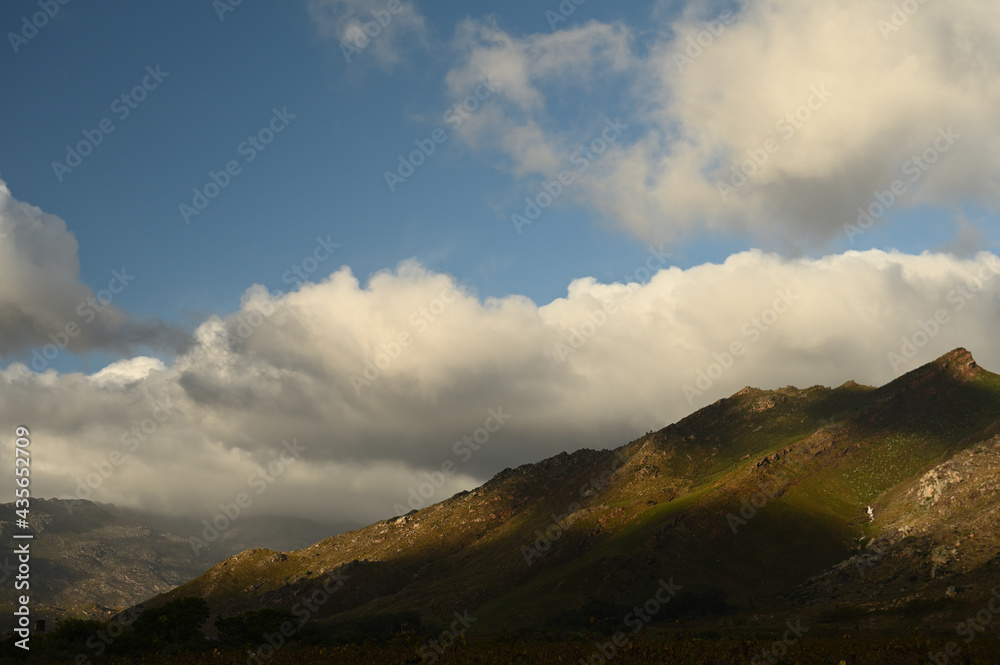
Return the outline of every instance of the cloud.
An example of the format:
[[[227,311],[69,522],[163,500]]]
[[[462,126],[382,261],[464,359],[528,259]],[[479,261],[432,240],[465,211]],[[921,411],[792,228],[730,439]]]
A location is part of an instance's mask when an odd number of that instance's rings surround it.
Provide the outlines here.
[[[145,380],[153,371],[163,371],[167,368],[160,359],[145,357],[136,357],[117,361],[88,377],[90,382],[101,387],[115,386],[124,387]]]
[[[701,232],[749,234],[774,245],[821,246],[844,234],[844,227],[898,179],[905,187],[893,210],[925,205],[949,208],[971,201],[995,206],[1000,192],[1000,140],[993,128],[1000,109],[1000,5],[983,0],[920,4],[912,16],[890,6],[856,0],[815,3],[777,0],[739,3],[745,9],[709,14],[706,5],[687,4],[681,13],[653,12],[663,21],[661,37],[643,30],[640,49],[631,30],[616,24],[591,23],[550,33],[515,36],[500,30],[491,21],[466,21],[454,41],[461,55],[446,80],[455,99],[465,95],[463,83],[492,72],[505,84],[506,105],[495,105],[462,128],[459,136],[474,146],[488,143],[507,157],[514,175],[550,178],[571,166],[573,153],[596,136],[604,116],[620,115],[632,128],[585,173],[581,171],[571,197],[638,236],[656,242]],[[567,88],[587,113],[566,115]]]
[[[955,219],[956,233],[955,238],[936,249],[939,251],[965,257],[973,256],[984,247],[989,246],[989,240],[982,229],[969,221],[965,215],[960,215]]]
[[[629,72],[636,65],[631,52],[629,31],[623,25],[607,25],[594,22],[551,33],[514,38],[498,27],[494,18],[485,21],[465,20],[458,26],[453,44],[463,64],[450,70],[446,77],[447,93],[456,101],[466,98],[482,79],[495,80],[500,88],[499,103],[490,103],[457,126],[457,134],[467,143],[478,148],[488,148],[504,152],[510,159],[511,169],[519,176],[532,173],[551,174],[569,159],[568,145],[575,137],[546,125],[550,95],[558,96],[574,87],[589,89],[595,80],[600,81]]]
[[[382,0],[310,0],[308,7],[309,13],[320,34],[324,37],[338,42],[349,64],[367,54],[383,69],[389,71],[402,63],[407,48],[427,48],[427,23],[414,3],[404,0],[396,0],[389,2]]]
[[[73,352],[100,350],[127,352],[140,345],[169,350],[183,349],[188,339],[183,332],[156,319],[143,320],[127,315],[113,303],[114,297],[128,287],[131,276],[125,266],[109,266],[108,286],[95,291],[79,281],[79,265],[76,240],[61,219],[14,198],[5,182],[0,180],[0,329],[0,357],[23,354],[33,348],[48,345],[53,353],[59,346]]]
[[[615,447],[749,384],[762,387],[838,385],[849,379],[879,385],[958,346],[967,346],[985,368],[1000,370],[994,333],[1000,324],[1000,259],[985,252],[969,259],[930,253],[917,256],[877,251],[851,252],[814,259],[789,259],[755,250],[734,255],[722,263],[659,270],[646,284],[603,284],[589,277],[571,282],[565,297],[541,305],[517,295],[482,300],[451,277],[409,262],[360,282],[347,268],[286,294],[269,294],[261,287],[249,288],[237,313],[204,321],[191,348],[167,367],[143,357],[117,363],[94,375],[46,373],[26,375],[15,365],[0,373],[0,421],[29,425],[37,441],[32,485],[40,495],[73,496],[90,476],[94,499],[210,518],[216,506],[247,490],[254,499],[253,511],[365,522],[390,516],[409,494],[450,460],[458,470],[431,499],[435,502],[484,480],[505,467],[535,461],[567,449]],[[254,474],[276,464],[287,441],[305,449],[258,493],[248,485]],[[486,436],[478,451],[459,442]],[[114,449],[125,455],[112,469],[109,460]],[[933,319],[946,320],[928,340]],[[726,362],[735,342],[742,352]]]

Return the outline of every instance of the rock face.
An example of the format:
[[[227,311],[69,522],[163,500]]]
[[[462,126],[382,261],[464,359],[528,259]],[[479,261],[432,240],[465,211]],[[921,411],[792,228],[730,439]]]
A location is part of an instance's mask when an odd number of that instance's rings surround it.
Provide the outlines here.
[[[1000,580],[1000,560],[996,526],[1000,513],[1000,435],[963,450],[901,487],[883,500],[885,507],[875,521],[872,538],[868,540],[861,552],[810,580],[801,590],[814,604],[838,599],[842,602],[856,602],[874,611],[901,607],[919,600],[952,599],[978,601],[984,589],[987,594]]]
[[[31,544],[32,558],[31,594],[36,615],[56,619],[69,612],[100,617],[114,608],[133,603],[145,594],[164,592],[183,582],[185,577],[198,572],[197,567],[191,564],[191,551],[181,537],[155,532],[148,524],[117,514],[112,507],[103,507],[88,501],[71,502],[67,501],[34,499],[31,506],[31,524],[35,537]],[[17,558],[12,552],[12,522],[0,520],[0,539],[4,548],[0,555],[5,564]],[[0,593],[7,603],[14,593],[13,585],[4,584]],[[2,513],[5,517],[13,515],[13,506],[7,504]]]
[[[952,484],[957,483],[962,481],[962,476],[956,471],[952,469],[941,469],[935,468],[930,471],[921,478],[915,492],[920,502],[921,506],[933,505],[937,503],[944,491]]]
[[[938,360],[938,363],[943,365],[946,369],[951,368],[964,378],[972,378],[981,370],[969,351],[963,348],[958,348]]]

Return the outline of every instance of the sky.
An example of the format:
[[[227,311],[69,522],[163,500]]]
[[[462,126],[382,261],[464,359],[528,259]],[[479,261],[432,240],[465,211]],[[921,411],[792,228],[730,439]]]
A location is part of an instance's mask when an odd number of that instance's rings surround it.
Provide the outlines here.
[[[986,0],[929,3],[858,0],[693,2],[412,2],[401,0],[184,0],[171,4],[14,0],[0,9],[0,377],[0,458],[12,465],[13,430],[26,426],[33,434],[32,491],[36,496],[89,499],[207,520],[242,491],[253,495],[252,512],[365,523],[446,498],[504,469],[580,448],[613,448],[745,387],[839,385],[849,379],[876,386],[962,345],[984,366],[998,371],[1000,144],[1000,6]]]

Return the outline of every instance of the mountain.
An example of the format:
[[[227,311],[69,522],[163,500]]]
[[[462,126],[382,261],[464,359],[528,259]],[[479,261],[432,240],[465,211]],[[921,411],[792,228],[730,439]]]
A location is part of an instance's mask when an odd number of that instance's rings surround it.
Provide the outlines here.
[[[192,547],[188,539],[203,529],[194,519],[170,518],[88,501],[32,499],[30,521],[35,536],[31,546],[31,581],[32,601],[37,615],[54,619],[71,615],[107,617],[148,597],[164,592],[201,574],[217,563],[245,549],[250,544],[292,549],[337,532],[337,526],[277,517],[243,516],[206,549]],[[0,521],[0,604],[13,607],[16,591],[10,581],[16,573],[17,557],[13,552],[14,504],[4,504],[0,514],[10,519]]]
[[[1000,577],[997,486],[1000,457],[1000,377],[979,367],[967,350],[958,349],[879,388],[849,382],[841,386],[762,390],[748,387],[673,424],[613,450],[582,450],[501,472],[482,486],[426,508],[285,553],[255,548],[229,558],[188,583],[149,600],[145,608],[192,595],[206,599],[214,616],[230,616],[265,607],[296,611],[306,604],[308,618],[319,627],[349,626],[393,616],[418,617],[424,625],[445,625],[457,615],[474,617],[469,634],[495,634],[515,629],[553,631],[596,624],[620,625],[631,609],[664,587],[677,594],[650,619],[660,623],[682,621],[722,628],[778,624],[794,615],[814,626],[849,624],[856,629],[951,631],[954,619],[983,608]]]

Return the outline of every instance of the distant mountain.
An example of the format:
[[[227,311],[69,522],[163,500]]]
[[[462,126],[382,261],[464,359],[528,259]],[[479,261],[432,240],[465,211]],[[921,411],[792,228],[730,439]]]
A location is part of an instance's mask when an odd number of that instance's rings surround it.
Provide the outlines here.
[[[252,545],[292,549],[341,531],[344,527],[318,524],[307,520],[254,516],[241,517],[206,549],[195,550],[189,542],[190,536],[200,534],[204,527],[192,519],[166,518],[104,504],[82,501],[32,499],[30,521],[35,537],[31,545],[31,594],[34,614],[39,617],[57,618],[70,615],[109,616],[146,598],[164,592],[199,575],[220,561]],[[4,606],[12,606],[16,593],[12,581],[17,564],[12,537],[14,504],[5,504],[0,507],[0,600]]]
[[[583,450],[501,472],[483,486],[424,509],[283,553],[258,548],[236,555],[184,585],[147,601],[147,607],[190,595],[206,598],[214,614],[227,616],[265,607],[290,609],[315,596],[326,580],[339,576],[344,585],[308,615],[319,626],[409,612],[428,624],[446,624],[458,611],[477,618],[469,632],[495,634],[507,629],[558,629],[597,623],[617,624],[664,583],[683,587],[654,621],[694,620],[717,627],[777,623],[794,614],[815,626],[829,623],[892,630],[953,630],[951,620],[984,607],[1000,579],[997,484],[1000,471],[1000,376],[981,369],[966,350],[958,349],[877,389],[849,382],[837,388],[744,389],[672,425],[611,451]]]

